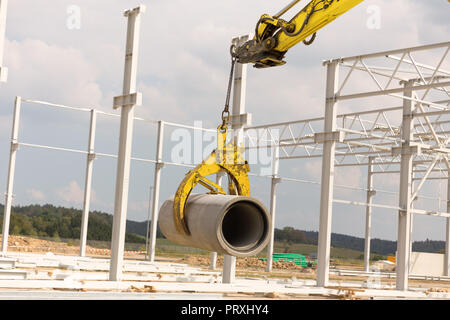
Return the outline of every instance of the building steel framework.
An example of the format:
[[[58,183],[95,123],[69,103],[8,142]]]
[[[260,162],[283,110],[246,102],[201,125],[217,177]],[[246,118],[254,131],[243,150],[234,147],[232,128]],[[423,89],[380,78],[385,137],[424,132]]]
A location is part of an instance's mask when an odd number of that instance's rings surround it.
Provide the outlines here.
[[[276,186],[283,181],[320,184],[321,192],[318,252],[317,286],[322,287],[328,285],[332,213],[333,203],[365,206],[366,210],[365,245],[365,270],[369,270],[371,223],[372,208],[376,207],[398,211],[398,240],[396,277],[398,290],[408,290],[411,225],[412,214],[446,217],[446,232],[445,271],[449,276],[450,218],[449,200],[445,212],[439,212],[413,208],[413,201],[419,197],[438,200],[434,197],[425,197],[419,194],[426,181],[447,180],[449,184],[447,199],[450,199],[449,160],[450,122],[448,105],[450,101],[450,71],[446,71],[450,42],[429,45],[337,59],[324,62],[327,72],[325,111],[324,117],[264,125],[250,126],[251,115],[245,113],[246,65],[237,64],[234,80],[232,123],[235,141],[245,144],[247,151],[256,148],[269,148],[273,150],[272,175],[266,177],[271,179],[270,213],[275,227],[276,199]],[[93,167],[96,157],[118,158],[118,178],[116,192],[125,192],[120,207],[126,207],[128,186],[121,183],[127,180],[130,161],[138,161],[154,164],[155,171],[153,188],[152,217],[149,239],[149,260],[154,261],[155,257],[157,220],[162,169],[167,166],[195,167],[163,160],[164,127],[171,126],[211,132],[217,131],[161,121],[149,120],[135,117],[131,110],[141,98],[136,92],[135,81],[137,62],[129,58],[137,51],[137,44],[129,41],[138,39],[134,31],[138,22],[139,8],[128,12],[129,26],[123,96],[115,98],[115,106],[121,106],[121,128],[129,133],[134,121],[144,121],[157,127],[156,160],[131,157],[131,135],[123,141],[118,155],[95,152],[95,140],[97,116],[120,116],[90,108],[73,107],[18,97],[15,102],[2,238],[2,253],[6,253],[7,249],[14,180],[16,155],[20,146],[86,154],[87,158],[81,234],[80,239],[80,256],[85,256]],[[19,141],[19,126],[21,107],[23,102],[91,113],[88,150],[33,144]],[[281,160],[322,159],[322,176],[320,182],[278,176]],[[373,188],[373,176],[380,174],[400,174],[399,187],[399,206],[372,203],[376,192],[390,192]],[[120,214],[115,211],[112,258],[110,280],[120,280],[121,260],[123,256],[124,234],[123,222],[126,218],[126,209]],[[368,168],[367,187],[363,189],[350,186],[339,186],[334,183],[335,167],[363,166]],[[400,105],[338,115],[338,105],[366,98],[375,99],[381,97],[391,97],[399,101]],[[334,187],[367,191],[366,203],[333,198]],[[233,281],[235,266],[235,257],[224,257],[223,281],[229,283]],[[271,229],[271,240],[268,247],[267,271],[272,271],[273,233]],[[352,80],[373,85],[372,89],[351,85]],[[425,54],[427,64],[419,63],[416,59],[416,54]],[[245,41],[250,35],[233,39],[233,43]],[[213,266],[217,256],[213,253],[211,259]],[[340,70],[344,70],[344,77],[339,76]],[[124,120],[129,129],[124,127]]]
[[[366,226],[365,267],[368,271],[370,252],[371,208],[376,207],[398,210],[397,289],[407,291],[408,285],[411,226],[412,214],[438,216],[447,218],[445,272],[449,272],[449,237],[450,211],[448,206],[444,212],[439,212],[413,208],[413,203],[426,181],[449,179],[450,164],[448,159],[450,138],[449,133],[450,72],[444,68],[449,62],[450,42],[428,45],[338,59],[323,62],[327,69],[325,117],[251,127],[247,128],[249,148],[276,147],[280,153],[276,161],[284,160],[322,158],[320,218],[318,252],[317,285],[324,286],[328,284],[332,215],[333,203],[340,203],[366,206]],[[367,204],[353,201],[334,199],[333,195],[335,167],[368,166]],[[398,207],[371,203],[375,192],[373,188],[373,174],[400,173]],[[365,98],[375,99],[381,97],[392,97],[402,102],[397,106],[337,115],[338,105]],[[356,90],[360,85],[349,85],[352,80],[367,83],[373,87]],[[415,55],[426,55],[427,64],[419,63]],[[271,206],[275,205],[275,188],[272,187]],[[277,172],[273,172],[273,183],[280,183]],[[344,77],[339,76],[340,69],[347,70]],[[268,250],[270,256],[273,251],[273,241]],[[254,134],[255,129],[259,130],[258,135]]]

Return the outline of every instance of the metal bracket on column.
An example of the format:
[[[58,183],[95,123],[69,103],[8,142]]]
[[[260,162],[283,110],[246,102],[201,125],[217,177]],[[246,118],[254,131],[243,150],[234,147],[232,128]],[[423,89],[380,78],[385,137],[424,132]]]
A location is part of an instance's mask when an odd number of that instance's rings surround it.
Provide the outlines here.
[[[375,191],[377,190],[369,190],[368,193],[369,196],[375,196],[377,192]]]
[[[163,169],[165,167],[165,163],[163,162],[159,162],[155,163],[156,168],[159,169]]]
[[[401,216],[405,216],[407,214],[407,210],[403,208],[401,208],[399,209],[399,213]]]
[[[230,119],[231,123],[233,129],[237,129],[247,126],[247,127],[252,125],[252,114],[248,113],[244,113],[246,114],[235,115],[231,115]]]
[[[344,141],[345,137],[345,132],[338,130],[339,131],[329,132],[322,132],[314,134],[314,142],[317,144],[322,144],[326,142],[338,142],[342,143]]]
[[[113,108],[117,109],[124,106],[134,106],[132,105],[141,106],[142,104],[142,93],[139,92],[131,94],[114,97]]]
[[[11,142],[11,151],[15,151],[19,150],[19,143],[15,142]]]
[[[325,66],[330,65],[328,64],[336,63],[340,64],[345,62],[343,58],[336,58],[338,59],[324,60],[322,61],[322,65]]]
[[[328,98],[326,98],[326,103],[336,103],[338,99],[338,96],[336,95],[333,96]]]
[[[89,153],[88,156],[88,160],[91,161],[95,160],[96,158],[96,154],[94,153]]]
[[[278,184],[282,182],[282,178],[274,177],[272,179],[272,183],[274,184]]]
[[[414,114],[412,113],[410,114],[404,114],[402,117],[403,120],[410,120],[415,118]]]
[[[128,10],[124,12],[124,16],[127,17],[132,14],[134,14],[145,13],[146,9],[146,7],[145,5],[141,5],[133,9]]]
[[[393,156],[404,155],[421,155],[423,150],[430,150],[431,147],[429,145],[421,144],[412,144],[409,146],[393,147],[392,150],[392,154]]]

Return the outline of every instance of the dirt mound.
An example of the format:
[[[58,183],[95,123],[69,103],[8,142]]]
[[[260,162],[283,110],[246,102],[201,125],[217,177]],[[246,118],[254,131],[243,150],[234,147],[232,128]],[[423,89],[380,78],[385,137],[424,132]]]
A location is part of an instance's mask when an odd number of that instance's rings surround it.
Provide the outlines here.
[[[10,235],[8,239],[8,250],[12,252],[46,253],[51,252],[55,254],[79,255],[80,250],[79,246],[64,242],[52,241],[23,236]],[[236,258],[236,268],[239,270],[264,271],[266,267],[266,261],[263,261],[256,257]],[[210,266],[211,260],[209,255],[190,255],[178,260],[182,263],[190,265],[204,267],[206,268]],[[273,270],[293,270],[297,271],[308,272],[309,268],[303,268],[294,264],[293,262],[273,261]],[[98,249],[87,245],[86,250],[87,255],[110,255],[110,251],[107,249]],[[221,268],[223,265],[223,256],[218,256],[217,261],[217,268]]]
[[[68,243],[52,241],[22,236],[10,235],[8,238],[8,250],[14,252],[27,252],[34,253],[51,252],[57,254],[71,254],[78,255],[80,250],[79,246],[69,245]],[[88,246],[86,248],[87,252],[93,252],[97,249]]]

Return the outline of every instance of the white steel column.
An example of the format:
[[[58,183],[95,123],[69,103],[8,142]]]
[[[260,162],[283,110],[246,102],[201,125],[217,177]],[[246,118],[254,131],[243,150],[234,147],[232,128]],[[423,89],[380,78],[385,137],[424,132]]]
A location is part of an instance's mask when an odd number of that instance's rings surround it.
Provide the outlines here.
[[[8,1],[6,0],[0,0],[0,82],[7,82],[8,70],[7,68],[3,66],[4,49],[5,37],[6,25],[7,13]]]
[[[275,219],[276,215],[276,189],[277,185],[281,182],[278,176],[279,166],[279,146],[275,146],[273,150],[272,176],[271,183],[271,191],[270,206],[271,226],[269,243],[267,249],[267,255],[266,272],[272,272],[273,262],[274,240]]]
[[[217,252],[211,252],[210,263],[210,268],[211,270],[215,270],[217,266]],[[220,173],[216,174],[216,184],[220,186],[222,186],[222,182],[224,175],[224,173],[222,172],[218,172]]]
[[[328,284],[331,237],[332,214],[333,198],[333,191],[335,164],[335,154],[336,142],[330,138],[324,140],[323,149],[321,186],[320,218],[318,244],[318,254],[317,275],[316,279],[318,287],[323,287]],[[327,66],[326,104],[325,110],[324,131],[325,135],[335,132],[337,125],[337,109],[338,105],[335,96],[337,92],[339,79],[338,75],[339,71],[339,66],[337,62],[330,62]]]
[[[235,68],[233,83],[232,117],[232,125],[235,143],[239,146],[241,145],[244,146],[244,133],[243,126],[249,123],[244,123],[243,119],[247,116],[247,121],[250,117],[245,113],[246,107],[246,94],[247,72],[247,64],[236,63]],[[233,39],[232,43],[239,46],[246,42],[250,37],[249,35]]]
[[[411,220],[412,192],[412,180],[413,158],[413,154],[410,146],[413,139],[413,115],[414,105],[411,100],[404,99],[403,106],[402,138],[404,141],[402,145],[400,176],[399,207],[402,209],[399,211],[398,228],[396,278],[396,289],[405,291],[408,290],[409,262],[410,262],[410,242]],[[411,88],[414,82],[410,81],[405,84],[404,97],[413,97],[413,92]]]
[[[444,275],[446,276],[450,276],[450,218],[446,218],[446,241],[445,248],[444,267]],[[449,205],[447,204],[448,211],[446,212],[449,212]]]
[[[247,75],[247,64],[236,63],[235,67],[233,83],[232,117],[240,119],[240,118],[245,112],[246,85]],[[232,256],[224,255],[224,259],[222,277],[222,283],[230,283],[234,281],[236,265],[236,257]],[[243,145],[244,141],[244,132],[241,120],[236,123],[232,121],[232,125],[234,137],[234,141],[237,146]],[[235,45],[238,46],[247,41],[250,37],[249,35],[238,38],[234,38],[231,42]]]
[[[445,248],[444,269],[444,275],[446,276],[450,276],[450,218],[446,218],[446,243]],[[450,211],[450,169],[448,172],[448,176],[447,199],[447,213],[449,213]]]
[[[149,261],[154,262],[155,256],[156,245],[157,227],[158,218],[159,202],[160,184],[161,172],[165,164],[162,162],[163,156],[164,127],[164,122],[159,120],[158,125],[158,132],[156,158],[154,178],[153,200],[152,205],[152,216],[150,234],[150,241],[149,250],[150,252],[149,257]]]
[[[92,176],[93,166],[95,158],[94,148],[95,144],[96,123],[97,115],[96,110],[92,109],[91,111],[90,128],[89,140],[87,161],[86,170],[83,207],[81,227],[80,242],[80,256],[84,257],[86,253],[86,249],[88,228],[88,223],[90,207],[91,195]]]
[[[217,266],[217,252],[211,252],[210,261],[210,270],[215,270]]]
[[[372,204],[373,196],[377,193],[373,189],[373,163],[374,159],[373,157],[369,157],[367,185],[367,193],[366,204],[367,202],[366,211],[365,239],[364,262],[364,268],[367,273],[370,269],[370,257],[371,249],[370,251],[371,237],[371,228]]]
[[[150,255],[149,257],[150,252],[149,245],[150,227],[150,223],[152,212],[152,199],[153,191],[152,191],[154,187],[152,186],[150,186],[149,191],[149,204],[147,221],[146,232],[146,245],[145,252],[146,250],[145,259],[149,259]]]
[[[21,101],[21,97],[16,97],[15,102],[11,139],[11,144],[9,164],[7,183],[7,188],[6,190],[5,201],[3,222],[2,239],[2,253],[7,254],[9,232],[11,211],[13,196],[13,190],[15,170],[16,158],[18,147],[18,137],[20,118]]]
[[[145,9],[144,5],[128,11],[124,14],[128,19],[126,50],[124,75],[123,96],[115,98],[115,106],[121,107],[121,119],[116,184],[114,211],[111,251],[111,259],[109,280],[114,281],[120,281],[122,273],[123,255],[125,242],[126,222],[128,199],[130,167],[134,117],[134,107],[138,102],[138,95],[136,91],[138,53],[139,43],[140,18]]]
[[[235,279],[236,261],[236,257],[227,255],[224,255],[223,262],[223,266],[222,283],[224,283],[228,284],[233,283]]]
[[[409,234],[410,232],[409,247],[409,251],[410,257],[412,256],[413,248],[413,236],[414,214],[415,213],[411,212],[410,225]],[[414,186],[415,178],[414,168],[413,166],[412,179],[412,183],[411,192],[414,193],[414,190],[419,190]],[[412,201],[411,206],[411,210],[414,209],[414,204],[416,200],[417,202],[418,196],[417,194],[413,199],[411,196]]]

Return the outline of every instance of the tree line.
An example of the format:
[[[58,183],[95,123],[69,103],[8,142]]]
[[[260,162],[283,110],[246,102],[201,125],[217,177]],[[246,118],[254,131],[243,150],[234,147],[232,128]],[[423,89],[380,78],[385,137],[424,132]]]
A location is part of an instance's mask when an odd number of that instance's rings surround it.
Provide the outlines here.
[[[46,204],[48,205],[39,205],[17,206],[13,207],[10,222],[10,234],[36,237],[72,239],[79,239],[81,231],[81,223],[82,211],[77,209],[71,208],[58,207]],[[113,216],[102,212],[94,211],[89,213],[87,240],[111,241],[112,229]],[[133,243],[145,243],[145,237],[134,233],[126,232],[126,242]],[[2,228],[3,220],[3,205],[0,209],[1,216],[0,223],[0,228]]]
[[[285,227],[282,229],[275,229],[274,238],[277,241],[284,241],[294,243],[299,243],[317,245],[318,243],[318,231],[303,231],[295,229],[291,227]],[[347,235],[332,233],[331,236],[331,244],[333,247],[350,249],[364,252],[365,240],[366,239]],[[371,241],[371,253],[383,255],[395,255],[397,248],[397,242],[395,241],[385,240],[374,238]],[[426,239],[425,241],[415,241],[412,245],[412,250],[416,252],[420,252],[443,253],[445,249],[445,243],[446,242]]]
[[[81,230],[81,221],[82,211],[74,208],[57,207],[48,204],[41,205],[16,206],[12,208],[10,227],[10,234],[15,235],[69,239],[79,239]],[[97,211],[92,211],[89,215],[89,223],[87,236],[88,240],[110,241],[112,234],[113,215]],[[289,226],[281,229],[275,228],[274,237],[275,241],[290,243],[317,245],[318,241],[318,231],[302,231]],[[331,242],[332,247],[364,251],[364,239],[347,235],[332,233]],[[145,243],[145,236],[147,228],[147,221],[139,222],[127,220],[126,231],[126,243]],[[395,241],[371,239],[371,253],[383,255],[395,255],[397,245]],[[445,241],[424,240],[413,242],[413,251],[424,252],[445,252]],[[0,228],[2,228],[4,207],[0,204]],[[158,239],[164,237],[158,227],[157,232]]]

